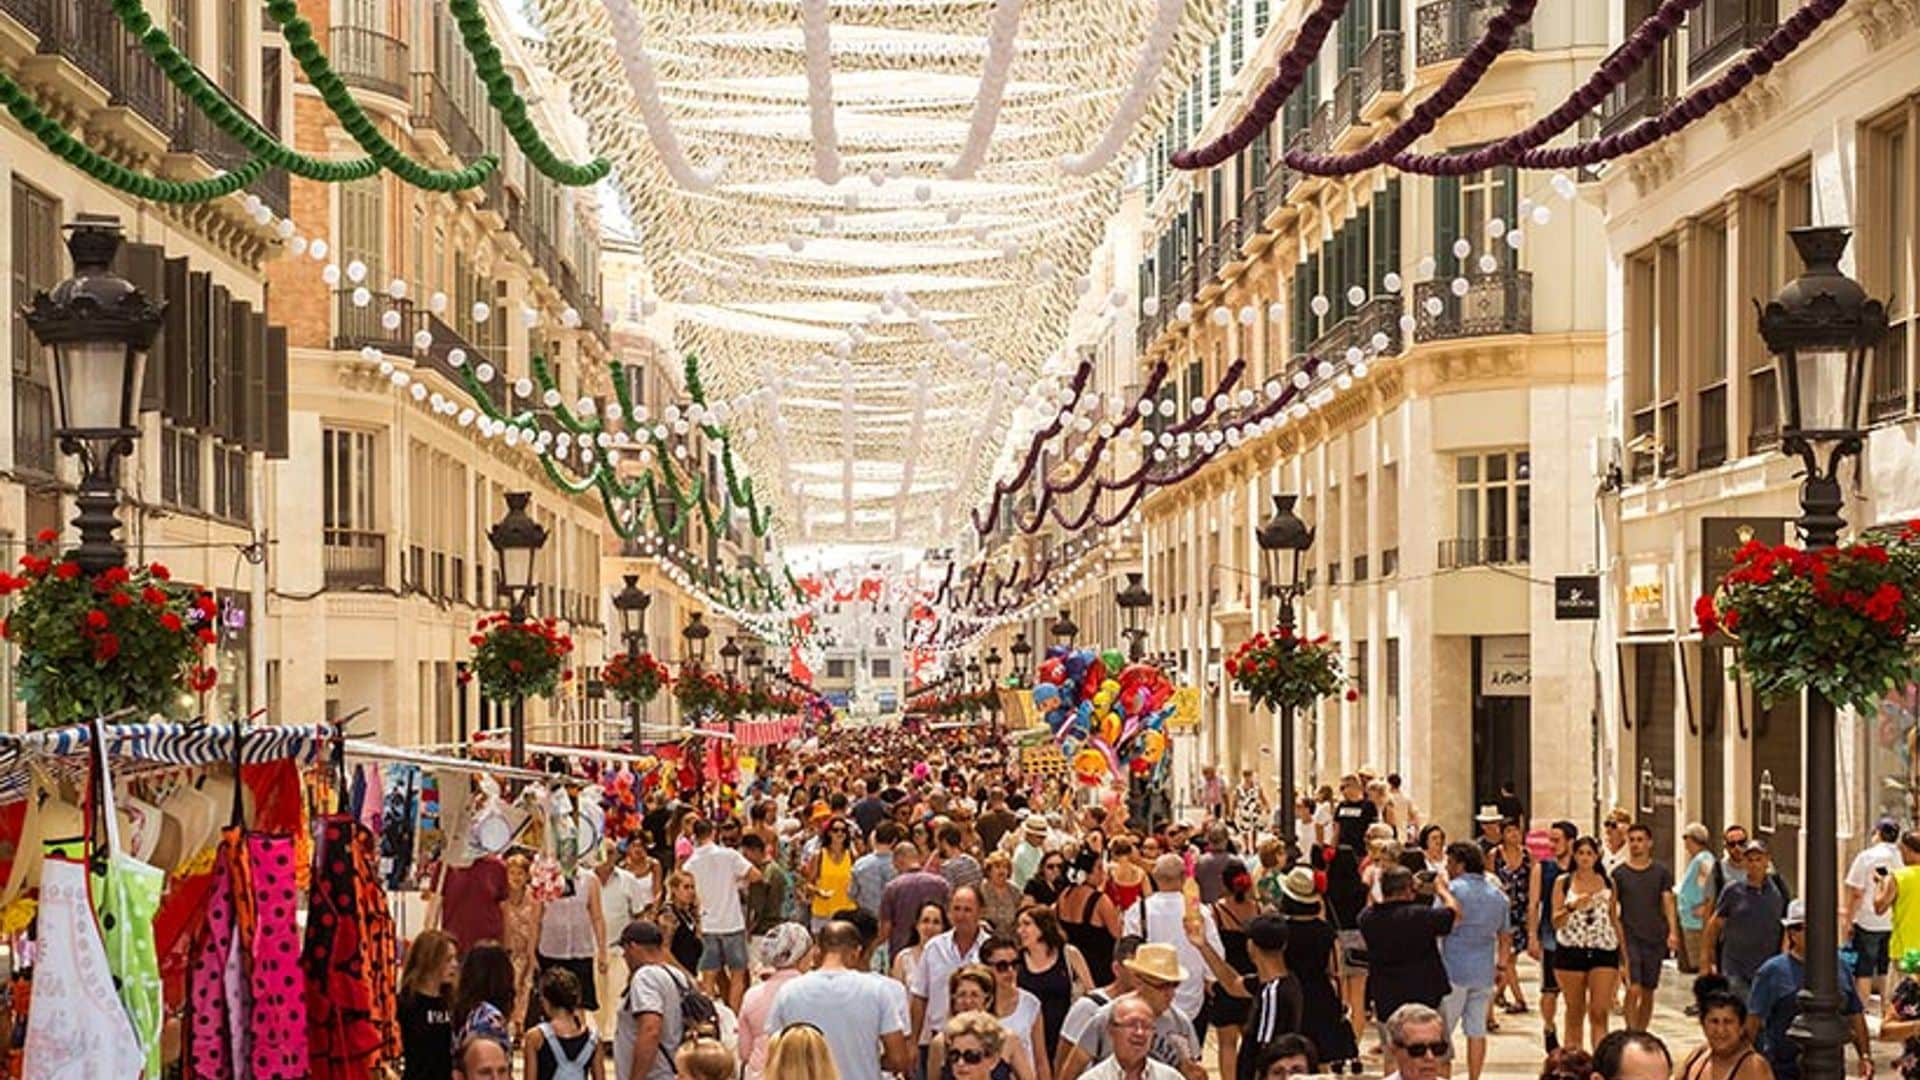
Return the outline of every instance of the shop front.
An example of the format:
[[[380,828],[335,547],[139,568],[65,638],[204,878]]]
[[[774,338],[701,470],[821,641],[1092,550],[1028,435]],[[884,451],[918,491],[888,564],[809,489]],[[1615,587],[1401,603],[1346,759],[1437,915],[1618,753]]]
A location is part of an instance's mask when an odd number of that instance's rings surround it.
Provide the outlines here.
[[[1473,699],[1473,784],[1475,806],[1497,803],[1502,785],[1511,783],[1523,806],[1533,806],[1531,756],[1531,708],[1532,664],[1530,640],[1525,634],[1473,637],[1474,694]]]

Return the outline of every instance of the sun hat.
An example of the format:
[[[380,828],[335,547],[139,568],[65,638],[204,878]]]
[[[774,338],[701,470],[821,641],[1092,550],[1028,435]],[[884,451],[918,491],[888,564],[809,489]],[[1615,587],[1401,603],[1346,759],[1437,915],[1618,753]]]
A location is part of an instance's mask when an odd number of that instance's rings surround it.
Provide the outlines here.
[[[1790,902],[1781,921],[1782,926],[1790,928],[1805,925],[1805,901],[1797,898]]]
[[[1174,946],[1166,943],[1147,943],[1141,945],[1130,960],[1125,961],[1123,966],[1137,977],[1168,985],[1182,983],[1189,975],[1180,963]]]
[[[1280,887],[1281,891],[1286,898],[1302,904],[1315,904],[1319,899],[1315,875],[1311,868],[1303,865],[1295,867],[1281,878]]]
[[[1482,824],[1503,821],[1505,817],[1496,804],[1482,804],[1479,809],[1474,819],[1478,823]]]

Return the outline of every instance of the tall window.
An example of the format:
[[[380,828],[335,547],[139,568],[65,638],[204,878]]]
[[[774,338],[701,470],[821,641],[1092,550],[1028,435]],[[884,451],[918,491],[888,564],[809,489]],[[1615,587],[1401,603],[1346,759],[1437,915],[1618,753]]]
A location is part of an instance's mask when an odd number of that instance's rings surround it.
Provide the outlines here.
[[[1729,355],[1728,321],[1731,303],[1727,229],[1724,217],[1702,221],[1693,238],[1696,281],[1701,307],[1691,370],[1695,396],[1694,463],[1696,468],[1711,467],[1725,461],[1728,451],[1728,422],[1726,383]]]
[[[61,277],[60,206],[58,201],[15,178],[12,183],[11,201],[14,229],[11,245],[12,370],[15,429],[14,439],[15,461],[20,466],[49,474],[54,470],[53,407],[48,358],[19,312],[38,291],[52,288]]]
[[[237,3],[216,4],[218,15],[218,83],[234,101],[244,101],[242,89],[243,70],[242,51],[245,34],[244,20],[252,14],[252,5]]]
[[[357,259],[367,267],[369,288],[379,289],[385,286],[384,238],[386,231],[384,204],[384,186],[380,176],[339,185],[340,213],[340,234],[337,246],[343,265]]]
[[[1871,402],[1876,420],[1902,414],[1908,409],[1909,388],[1915,385],[1910,367],[1915,351],[1916,307],[1913,297],[1920,270],[1920,250],[1916,246],[1916,182],[1916,131],[1920,129],[1920,104],[1909,102],[1880,118],[1863,133],[1861,158],[1864,223],[1854,240],[1861,277],[1871,295],[1886,299],[1889,329],[1877,357]]]
[[[352,545],[352,534],[373,532],[376,528],[374,436],[370,431],[323,428],[323,524],[327,545]]]
[[[1463,454],[1455,457],[1455,538],[1442,553],[1442,567],[1526,562],[1530,556],[1530,455],[1526,450]]]

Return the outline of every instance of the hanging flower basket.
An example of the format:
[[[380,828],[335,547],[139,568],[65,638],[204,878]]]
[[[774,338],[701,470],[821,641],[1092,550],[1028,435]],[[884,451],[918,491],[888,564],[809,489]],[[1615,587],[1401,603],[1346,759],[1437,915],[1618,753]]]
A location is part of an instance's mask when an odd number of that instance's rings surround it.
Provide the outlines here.
[[[603,667],[601,677],[604,684],[617,700],[627,704],[645,705],[654,700],[662,689],[670,684],[671,678],[667,668],[650,654],[644,653],[632,660],[624,653],[617,653]]]
[[[1347,684],[1338,652],[1325,635],[1310,639],[1282,627],[1271,632],[1258,634],[1244,642],[1225,663],[1226,671],[1236,686],[1248,694],[1256,706],[1303,709],[1344,690],[1347,701],[1358,700],[1358,691]]]
[[[28,554],[20,558],[21,576],[0,572],[0,596],[15,596],[13,615],[0,623],[0,633],[20,650],[16,682],[32,728],[64,726],[130,708],[142,719],[152,714],[173,715],[180,711],[182,691],[204,692],[214,687],[217,672],[203,661],[205,647],[217,641],[217,604],[209,593],[173,583],[168,569],[159,563],[133,571],[119,566],[90,577],[75,562]],[[58,536],[48,530],[36,538],[50,545]]]
[[[690,720],[708,713],[723,714],[733,706],[733,693],[721,677],[710,672],[696,670],[684,672],[672,683],[673,693],[683,715]]]
[[[1810,552],[1790,545],[1770,546],[1751,540],[1736,553],[1733,567],[1718,583],[1714,592],[1696,599],[1695,616],[1702,633],[1723,632],[1738,642],[1736,662],[1762,700],[1770,703],[1812,687],[1830,701],[1875,714],[1885,693],[1920,678],[1920,656],[1909,647],[1910,596],[1920,584],[1920,522],[1913,522],[1889,538]]]
[[[559,632],[555,619],[514,621],[508,614],[495,614],[480,619],[469,641],[475,650],[470,666],[484,696],[497,701],[551,695],[562,682],[571,680],[572,672],[564,667],[565,659],[574,649],[570,636]]]

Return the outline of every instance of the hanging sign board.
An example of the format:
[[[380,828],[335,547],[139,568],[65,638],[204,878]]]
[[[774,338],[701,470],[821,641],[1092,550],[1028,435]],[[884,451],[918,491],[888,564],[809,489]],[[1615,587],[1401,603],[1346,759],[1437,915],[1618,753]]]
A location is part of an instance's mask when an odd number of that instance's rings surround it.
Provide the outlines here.
[[[1599,579],[1597,575],[1557,575],[1554,580],[1555,606],[1555,618],[1559,621],[1597,621],[1600,615]]]

